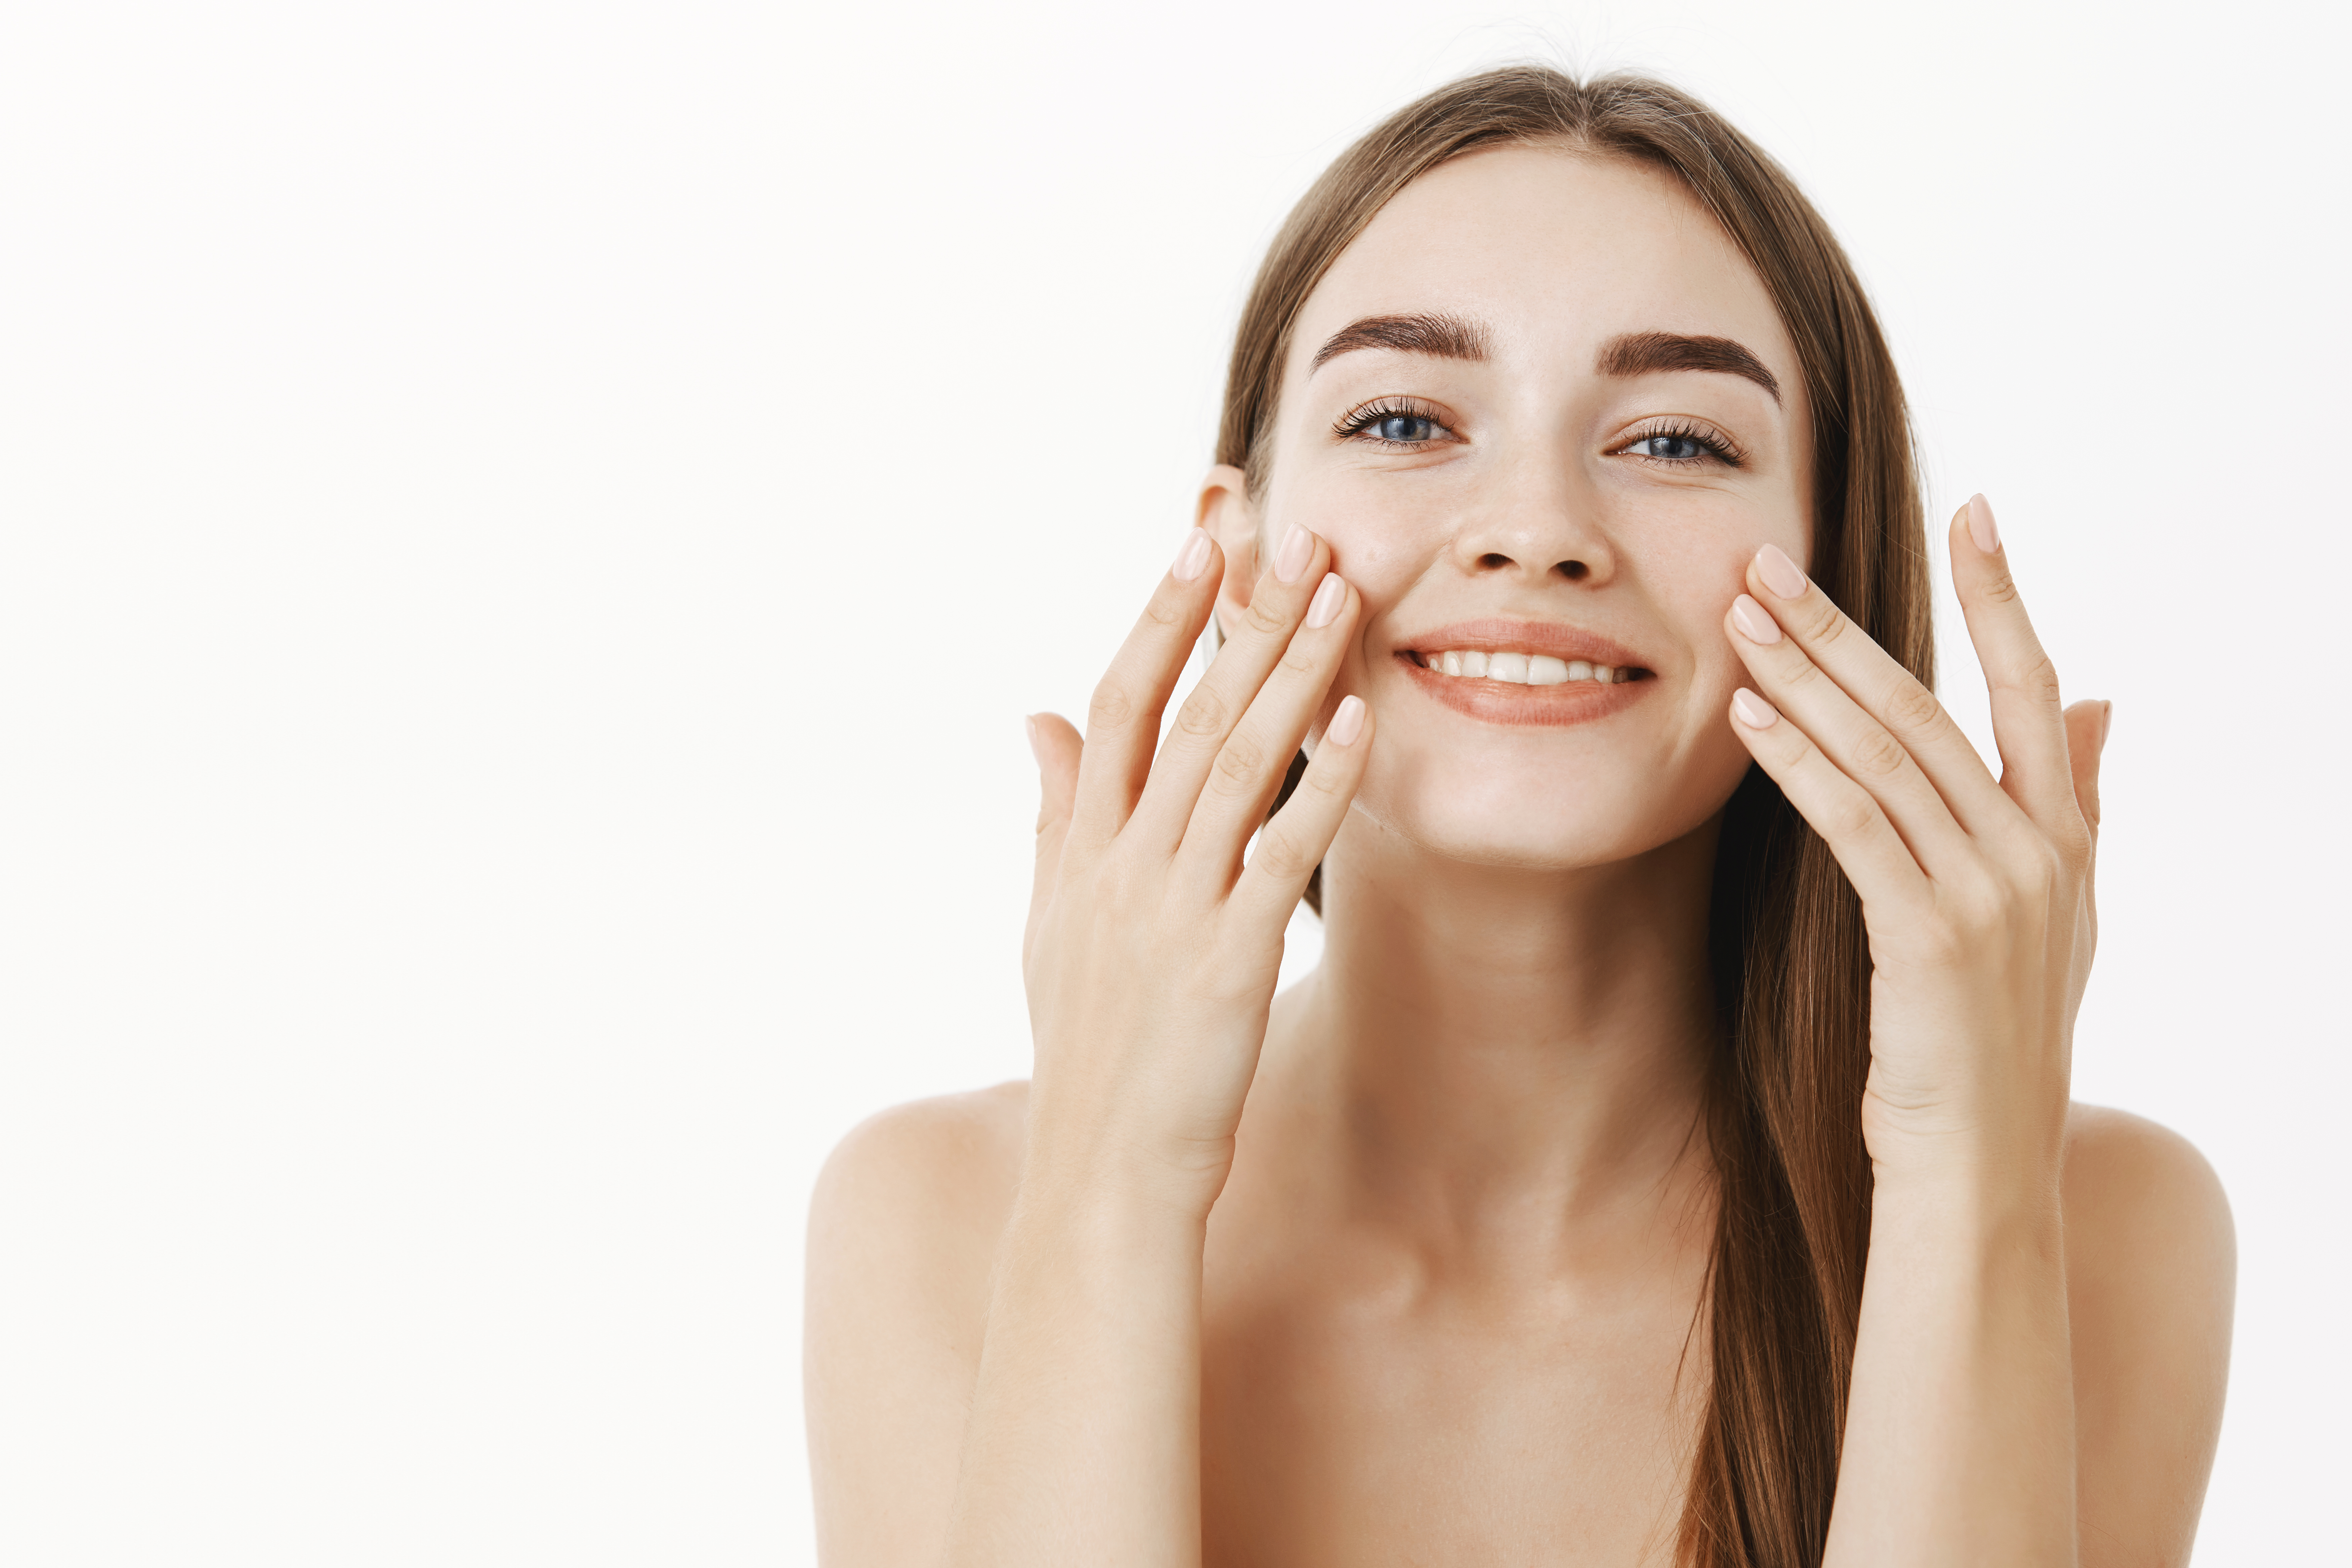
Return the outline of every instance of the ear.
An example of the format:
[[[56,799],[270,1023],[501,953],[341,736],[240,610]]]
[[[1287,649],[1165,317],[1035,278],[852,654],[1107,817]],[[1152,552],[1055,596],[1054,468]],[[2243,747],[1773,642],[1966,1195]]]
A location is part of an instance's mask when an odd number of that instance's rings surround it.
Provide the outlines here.
[[[1214,608],[1220,635],[1250,603],[1255,584],[1260,574],[1256,507],[1248,500],[1246,476],[1240,468],[1218,464],[1204,477],[1195,520],[1218,542],[1226,565]]]

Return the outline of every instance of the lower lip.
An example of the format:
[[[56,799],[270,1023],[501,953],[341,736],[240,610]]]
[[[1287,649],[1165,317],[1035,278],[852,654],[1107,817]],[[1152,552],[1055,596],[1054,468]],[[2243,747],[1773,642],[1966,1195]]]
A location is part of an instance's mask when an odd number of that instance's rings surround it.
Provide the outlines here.
[[[1603,684],[1589,680],[1542,686],[1528,686],[1477,678],[1450,677],[1429,669],[1406,654],[1396,656],[1412,681],[1437,700],[1456,710],[1486,722],[1519,725],[1572,725],[1607,718],[1641,700],[1658,683],[1654,678]]]

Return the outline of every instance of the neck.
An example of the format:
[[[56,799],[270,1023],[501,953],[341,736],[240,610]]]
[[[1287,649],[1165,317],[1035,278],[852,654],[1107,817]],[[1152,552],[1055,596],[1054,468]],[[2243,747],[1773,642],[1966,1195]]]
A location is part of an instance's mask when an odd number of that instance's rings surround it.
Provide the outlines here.
[[[1409,1232],[1417,1250],[1516,1260],[1517,1268],[1578,1267],[1580,1254],[1655,1230],[1662,1205],[1687,1198],[1699,1182],[1705,1145],[1697,1124],[1715,1021],[1706,958],[1707,909],[1717,824],[1629,861],[1567,873],[1466,865],[1436,858],[1356,816],[1324,864],[1326,945],[1322,966],[1277,1016],[1282,1061],[1277,1096],[1307,1121],[1350,1194],[1349,1208]]]

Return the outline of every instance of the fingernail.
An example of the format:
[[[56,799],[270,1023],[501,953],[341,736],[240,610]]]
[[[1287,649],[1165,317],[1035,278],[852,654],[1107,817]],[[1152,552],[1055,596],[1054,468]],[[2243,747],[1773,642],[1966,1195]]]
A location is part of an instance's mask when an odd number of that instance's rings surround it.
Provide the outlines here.
[[[1034,716],[1024,716],[1024,729],[1033,756],[1039,767],[1043,768],[1043,758],[1037,722]]]
[[[1297,582],[1306,569],[1313,554],[1314,535],[1301,526],[1295,524],[1289,528],[1279,547],[1276,563],[1276,574],[1284,584]]]
[[[1326,737],[1334,744],[1344,747],[1352,743],[1361,732],[1365,706],[1361,699],[1352,694],[1343,698],[1327,729]]]
[[[1781,631],[1768,612],[1749,595],[1741,593],[1735,600],[1731,612],[1733,620],[1742,634],[1753,642],[1762,645],[1769,645],[1781,639]]]
[[[1345,585],[1339,574],[1328,572],[1310,604],[1306,619],[1307,627],[1318,629],[1327,626],[1337,617],[1344,603]]]
[[[2113,701],[2109,700],[2103,703],[2102,722],[2099,742],[2100,750],[2103,752],[2111,730],[2114,706]]]
[[[1807,577],[1788,556],[1776,546],[1767,543],[1757,552],[1756,560],[1759,575],[1769,589],[1783,599],[1800,598],[1807,587]]]
[[[1209,563],[1211,541],[1205,531],[1196,527],[1190,531],[1179,550],[1172,569],[1172,574],[1179,583],[1189,584],[1198,579]]]
[[[1770,727],[1780,717],[1774,707],[1749,689],[1740,689],[1735,692],[1732,701],[1733,708],[1738,719],[1751,729],[1761,730]]]
[[[1971,497],[1967,505],[1969,531],[1972,541],[1981,552],[1990,554],[1998,551],[2000,544],[2000,533],[1990,508],[1983,495],[1979,493]]]

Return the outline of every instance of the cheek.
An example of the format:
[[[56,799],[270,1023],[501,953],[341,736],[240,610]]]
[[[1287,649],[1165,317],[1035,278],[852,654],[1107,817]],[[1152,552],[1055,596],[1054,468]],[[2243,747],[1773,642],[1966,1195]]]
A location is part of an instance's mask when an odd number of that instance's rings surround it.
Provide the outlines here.
[[[1444,548],[1445,511],[1391,485],[1349,482],[1347,476],[1324,476],[1316,483],[1286,487],[1278,481],[1270,489],[1261,546],[1270,550],[1291,525],[1305,526],[1325,540],[1332,550],[1332,568],[1355,586],[1364,600],[1367,622],[1398,599],[1426,571],[1433,553]]]

